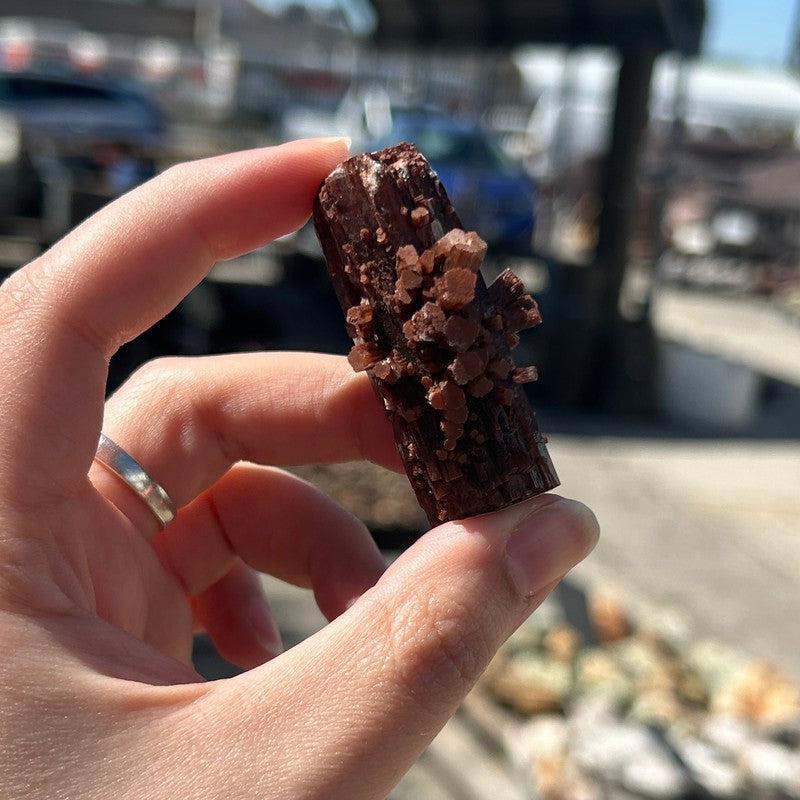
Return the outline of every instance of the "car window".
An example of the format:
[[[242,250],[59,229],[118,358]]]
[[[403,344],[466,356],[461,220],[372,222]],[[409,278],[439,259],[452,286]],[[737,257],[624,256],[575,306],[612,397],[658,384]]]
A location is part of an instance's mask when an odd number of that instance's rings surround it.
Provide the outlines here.
[[[512,163],[502,150],[498,143],[486,136],[481,135],[475,138],[473,148],[473,160],[480,165],[502,170],[508,170],[512,169]]]
[[[418,124],[403,120],[398,120],[390,137],[387,137],[387,144],[405,139],[413,141],[433,164],[458,164],[496,170],[507,171],[511,168],[510,163],[498,146],[480,131],[464,131],[445,126]]]
[[[115,93],[95,86],[24,76],[0,76],[0,100],[13,102],[66,100],[73,101],[108,101],[116,98]]]

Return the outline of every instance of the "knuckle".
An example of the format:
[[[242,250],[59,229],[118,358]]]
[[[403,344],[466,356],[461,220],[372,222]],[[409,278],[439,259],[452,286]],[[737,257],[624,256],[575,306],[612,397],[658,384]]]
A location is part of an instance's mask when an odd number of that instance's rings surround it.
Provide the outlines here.
[[[213,392],[208,383],[208,372],[200,359],[166,355],[144,363],[131,375],[112,400],[114,415],[125,418],[129,422],[134,419],[151,419],[154,411],[158,414],[158,435],[162,441],[169,442],[174,450],[186,453],[209,452],[218,453],[221,460],[228,465],[248,456],[247,449],[237,440],[227,438],[224,433],[225,426],[220,420],[220,411]]]
[[[123,416],[129,417],[143,414],[150,415],[154,409],[159,409],[162,426],[168,425],[179,430],[185,426],[185,419],[192,416],[184,389],[187,369],[186,358],[166,356],[146,362],[136,369],[115,395],[114,406],[117,412],[121,406]]]
[[[492,649],[478,615],[464,603],[453,598],[434,594],[426,595],[419,589],[409,589],[406,596],[393,608],[389,630],[389,648],[393,678],[404,692],[412,697],[425,685],[427,699],[432,688],[444,699],[460,695],[469,690],[491,657]]]
[[[59,273],[59,259],[63,259],[63,255],[52,250],[44,256],[19,269],[0,286],[0,325],[14,329],[23,326],[38,333],[66,333],[96,350],[103,359],[108,358],[125,338],[123,334],[97,326],[90,318],[81,318],[72,313],[68,299],[71,289]],[[68,237],[58,244],[62,250],[69,250]]]
[[[185,161],[174,164],[162,172],[154,179],[159,194],[163,195],[163,202],[167,205],[170,197],[180,195],[186,192],[188,186],[197,185],[198,174],[198,161]],[[189,229],[196,244],[205,256],[214,261],[227,256],[219,249],[218,243],[213,237],[209,237],[193,220],[193,214],[182,214],[182,221]]]

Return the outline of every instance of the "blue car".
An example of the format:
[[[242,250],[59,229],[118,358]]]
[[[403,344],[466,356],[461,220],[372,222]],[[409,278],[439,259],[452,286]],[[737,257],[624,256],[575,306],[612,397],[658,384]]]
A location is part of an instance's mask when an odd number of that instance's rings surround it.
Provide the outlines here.
[[[428,159],[438,174],[457,212],[467,228],[478,232],[489,244],[497,255],[530,255],[535,219],[536,186],[522,168],[509,159],[487,133],[475,124],[436,113],[392,110],[391,130],[363,149],[373,151],[404,140],[413,142]]]

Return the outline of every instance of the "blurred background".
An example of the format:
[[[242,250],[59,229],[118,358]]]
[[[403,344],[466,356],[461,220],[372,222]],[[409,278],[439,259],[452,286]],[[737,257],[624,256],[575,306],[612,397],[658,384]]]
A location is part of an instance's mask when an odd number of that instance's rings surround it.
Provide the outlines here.
[[[545,323],[523,337],[521,363],[538,364],[541,380],[530,389],[566,492],[595,508],[605,535],[596,551],[506,646],[468,700],[391,797],[429,800],[651,798],[800,798],[800,38],[800,2],[742,0],[465,0],[455,3],[383,0],[2,0],[0,12],[0,267],[7,276],[104,203],[178,161],[310,135],[349,135],[354,152],[414,140],[436,168],[464,222],[490,242],[486,281],[510,265],[540,301]],[[277,348],[346,352],[349,340],[309,226],[267,247],[219,266],[172,314],[114,357],[109,389],[154,355]],[[426,527],[406,480],[367,464],[297,469],[364,519],[391,558]],[[288,646],[324,623],[306,593],[265,578]],[[200,637],[196,665],[210,678],[234,673]]]

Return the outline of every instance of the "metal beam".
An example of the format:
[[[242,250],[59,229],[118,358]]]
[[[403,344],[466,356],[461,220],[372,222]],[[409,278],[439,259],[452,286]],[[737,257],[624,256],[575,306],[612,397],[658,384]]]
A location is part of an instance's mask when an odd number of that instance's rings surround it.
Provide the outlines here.
[[[638,160],[648,119],[648,103],[655,56],[655,50],[642,49],[623,53],[619,73],[612,127],[611,144],[606,158],[600,195],[602,205],[596,260],[607,276],[602,300],[615,309],[627,261],[627,244],[636,201],[636,181]]]
[[[637,193],[636,182],[639,158],[649,117],[648,102],[656,50],[640,49],[622,53],[612,127],[611,143],[604,165],[600,192],[601,210],[594,268],[597,279],[593,294],[595,315],[591,352],[588,362],[591,366],[583,391],[583,400],[593,407],[603,405],[635,411],[645,410],[630,402],[635,398],[643,407],[647,404],[643,392],[631,391],[630,346],[631,332],[623,333],[623,322],[619,312],[620,293],[628,263],[630,232],[636,209]],[[642,319],[635,347],[646,351],[650,330],[649,319]]]
[[[376,41],[382,45],[405,46],[422,43],[446,45],[450,48],[495,49],[535,43],[557,43],[575,46],[602,45],[623,49],[645,47],[661,51],[676,50],[686,55],[698,52],[705,15],[705,0],[535,0],[472,0],[458,4],[423,0],[373,0],[378,19]]]
[[[195,13],[193,9],[183,9],[149,5],[145,8],[140,4],[109,2],[104,0],[3,0],[0,9],[4,17],[19,17],[34,20],[67,20],[80,29],[101,34],[116,34],[149,37],[163,37],[183,41],[193,41],[195,29]]]
[[[408,5],[414,9],[418,22],[417,26],[418,36],[418,42],[423,44],[437,41],[440,37],[441,33],[440,17],[436,12],[436,5],[429,0],[412,0]]]

